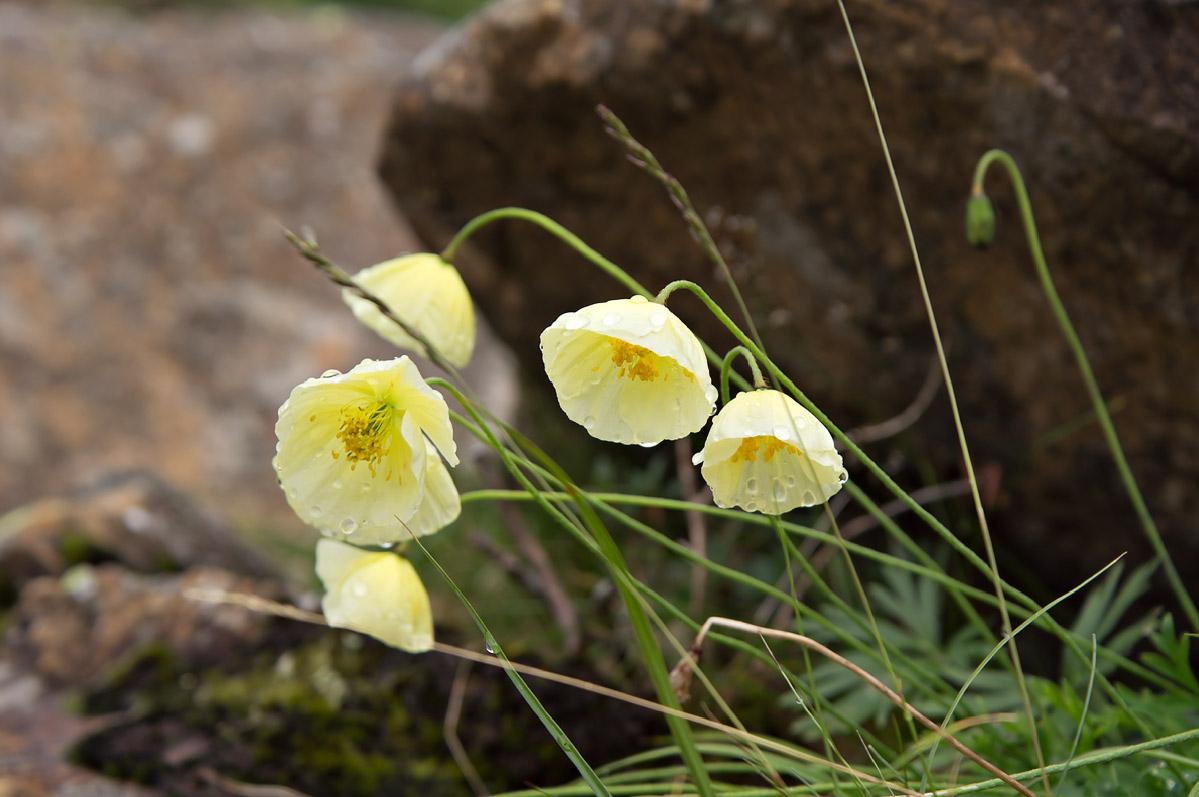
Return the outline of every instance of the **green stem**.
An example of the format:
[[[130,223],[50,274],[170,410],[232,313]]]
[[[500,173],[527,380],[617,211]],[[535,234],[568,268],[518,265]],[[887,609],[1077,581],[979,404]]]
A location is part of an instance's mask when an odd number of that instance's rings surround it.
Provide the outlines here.
[[[505,207],[486,212],[472,219],[463,226],[441,253],[441,258],[449,263],[457,250],[470,236],[489,223],[505,219],[517,219],[535,224],[565,243],[594,265],[619,282],[635,294],[660,302],[664,301],[664,297],[656,297],[636,280],[614,263],[606,258],[565,227],[547,216],[538,212],[516,207]],[[713,366],[719,366],[722,360],[708,344],[701,341],[707,359]],[[742,390],[751,390],[750,384],[735,372],[731,378]]]
[[[642,286],[625,271],[591,247],[567,228],[541,213],[518,207],[506,207],[492,210],[484,213],[467,222],[450,241],[441,253],[441,258],[450,263],[456,251],[471,235],[484,226],[495,221],[505,219],[518,219],[536,224],[565,242],[590,262],[628,288],[634,293],[652,299],[653,295]]]
[[[751,369],[755,389],[765,387],[765,383],[757,362],[746,348],[742,346],[737,346],[730,350],[722,361],[720,369],[720,387],[722,404],[727,405],[730,399],[729,390],[729,379],[732,361],[739,355],[743,355]]]
[[[1192,627],[1199,632],[1199,613],[1168,553],[1130,467],[1085,351],[1052,280],[1044,255],[1026,187],[1020,171],[1013,158],[1003,150],[993,149],[983,155],[976,168],[972,184],[973,194],[982,194],[985,175],[992,164],[997,163],[1003,167],[1014,189],[1030,252],[1044,293],[1061,330],[1074,356],[1106,441],[1142,528],[1165,572],[1170,585]]]

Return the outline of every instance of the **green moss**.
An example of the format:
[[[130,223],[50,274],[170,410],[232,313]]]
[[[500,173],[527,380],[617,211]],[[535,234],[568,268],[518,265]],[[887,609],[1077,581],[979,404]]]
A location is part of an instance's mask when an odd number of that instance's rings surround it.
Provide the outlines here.
[[[74,528],[67,528],[57,540],[56,549],[68,567],[79,564],[88,563],[94,564],[113,559],[109,553],[95,544],[88,534],[81,530]]]

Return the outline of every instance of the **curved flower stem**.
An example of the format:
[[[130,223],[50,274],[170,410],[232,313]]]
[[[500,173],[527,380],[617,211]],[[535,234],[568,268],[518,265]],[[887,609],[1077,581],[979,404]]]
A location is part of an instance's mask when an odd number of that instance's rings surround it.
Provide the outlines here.
[[[1199,632],[1199,613],[1168,553],[1159,532],[1140,491],[1123,450],[1110,415],[1084,349],[1052,280],[1041,245],[1030,200],[1020,170],[1012,157],[1002,150],[994,149],[984,154],[977,165],[972,182],[972,195],[983,195],[983,184],[988,168],[996,163],[1003,167],[1014,189],[1030,252],[1044,293],[1061,330],[1073,354],[1109,449],[1143,530],[1166,573],[1167,579],[1192,627]]]
[[[534,223],[562,240],[590,262],[637,294],[653,300],[653,295],[616,264],[606,258],[565,227],[547,216],[538,212],[518,207],[503,207],[486,212],[472,219],[461,228],[442,251],[440,256],[444,261],[452,263],[452,259],[458,248],[476,231],[489,223],[503,219],[518,219]]]
[[[487,224],[504,219],[517,219],[535,224],[564,242],[590,262],[636,294],[663,304],[669,293],[660,294],[656,297],[629,274],[587,244],[565,227],[544,214],[519,207],[505,207],[486,212],[467,222],[453,238],[440,255],[448,263],[459,247],[474,233]],[[708,344],[701,341],[707,359],[713,365],[719,367],[722,360]],[[731,379],[745,391],[752,388],[739,374],[734,373]]]
[[[739,355],[743,355],[750,367],[753,377],[753,384],[756,389],[765,386],[759,367],[749,350],[742,346],[737,346],[729,351],[722,362],[720,373],[720,387],[722,403],[727,405],[730,399],[729,390],[729,378],[732,361]]]

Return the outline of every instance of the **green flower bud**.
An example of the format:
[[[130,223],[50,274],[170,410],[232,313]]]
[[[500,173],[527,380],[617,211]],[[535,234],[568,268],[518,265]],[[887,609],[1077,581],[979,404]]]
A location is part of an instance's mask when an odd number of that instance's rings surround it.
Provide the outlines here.
[[[996,223],[994,210],[991,202],[985,194],[981,193],[971,194],[966,206],[965,221],[965,232],[968,243],[977,248],[984,249],[990,246],[994,239]]]

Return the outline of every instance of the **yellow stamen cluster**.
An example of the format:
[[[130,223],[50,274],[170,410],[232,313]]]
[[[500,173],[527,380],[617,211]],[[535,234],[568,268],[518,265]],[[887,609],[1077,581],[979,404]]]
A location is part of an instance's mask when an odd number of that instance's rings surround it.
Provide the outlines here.
[[[612,337],[607,338],[612,350],[611,360],[620,367],[617,376],[621,378],[638,379],[645,381],[651,381],[657,378],[659,371],[656,360],[661,359],[649,349]]]
[[[802,457],[802,453],[798,448],[775,437],[763,435],[743,438],[737,450],[731,458],[731,462],[736,463],[741,461],[750,462],[756,462],[758,452],[762,455],[763,461],[768,462],[781,450],[786,450]]]
[[[341,409],[341,426],[335,437],[341,442],[352,471],[359,462],[366,462],[373,478],[377,475],[376,466],[390,451],[390,431],[396,419],[392,407],[383,402],[352,402]],[[341,456],[335,448],[331,454],[335,460]],[[384,479],[389,480],[391,475],[390,469]]]

